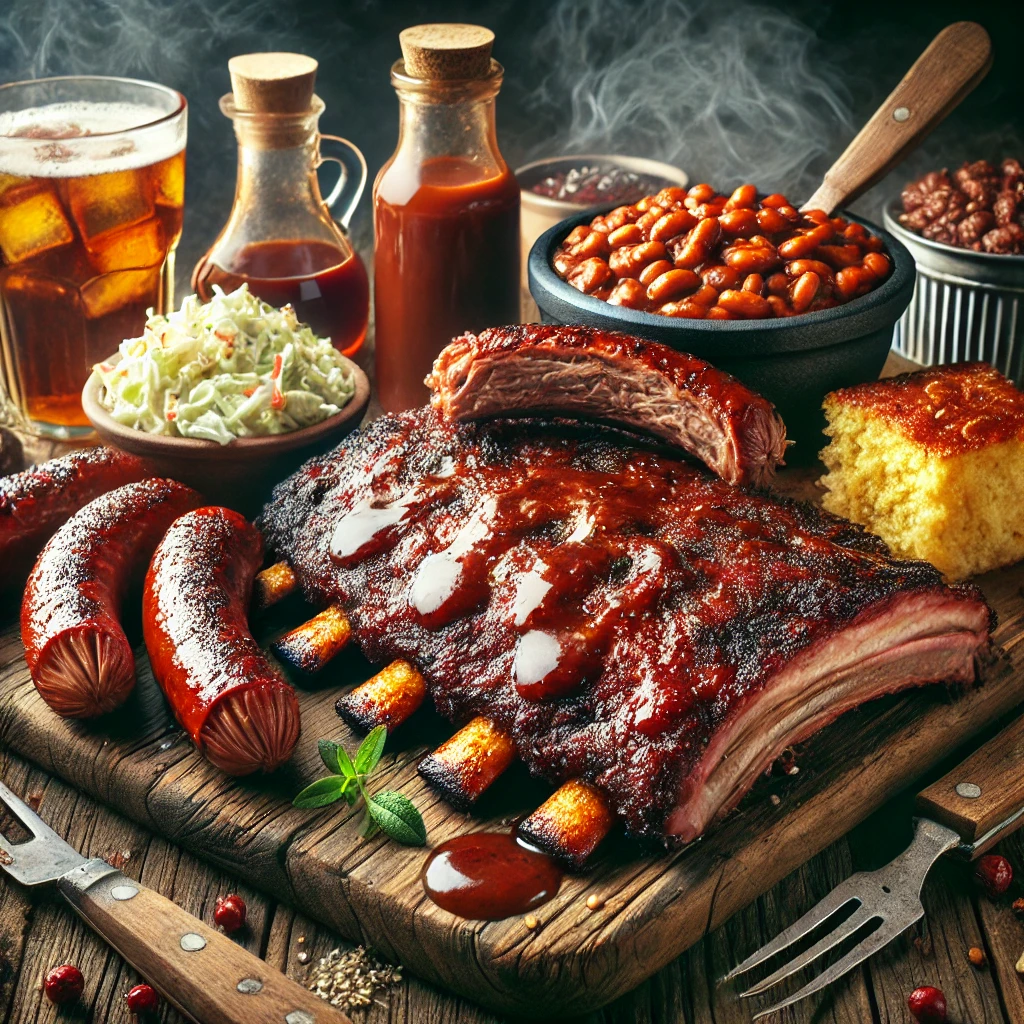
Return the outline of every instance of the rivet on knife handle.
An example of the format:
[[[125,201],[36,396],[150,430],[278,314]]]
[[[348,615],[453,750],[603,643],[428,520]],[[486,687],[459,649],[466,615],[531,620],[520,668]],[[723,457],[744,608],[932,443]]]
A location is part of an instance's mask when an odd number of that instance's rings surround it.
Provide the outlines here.
[[[141,886],[101,861],[92,861],[57,881],[58,888],[82,918],[184,1014],[199,1024],[246,1024],[254,1020],[284,1022],[288,1024],[352,1024],[349,1018],[215,929],[211,928],[156,892]]]
[[[956,830],[967,844],[973,846],[972,856],[979,855],[1024,822],[1024,769],[1024,716],[1014,722],[944,777],[921,792],[917,799],[917,807],[920,814]]]

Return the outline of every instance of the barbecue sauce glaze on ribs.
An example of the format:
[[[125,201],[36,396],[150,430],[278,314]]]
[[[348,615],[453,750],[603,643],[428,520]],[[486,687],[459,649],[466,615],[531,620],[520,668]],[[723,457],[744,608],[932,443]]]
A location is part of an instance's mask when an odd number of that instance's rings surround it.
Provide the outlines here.
[[[373,662],[405,658],[422,669],[439,712],[458,722],[481,713],[509,730],[530,770],[554,782],[584,777],[602,788],[632,835],[690,840],[738,801],[782,750],[867,699],[919,683],[973,681],[977,656],[988,646],[991,612],[973,587],[948,587],[928,563],[891,559],[882,541],[812,506],[739,489],[674,456],[609,428],[540,420],[456,424],[432,409],[384,417],[279,485],[260,522],[271,550],[292,564],[306,597],[319,606],[338,601],[350,615],[356,641]]]

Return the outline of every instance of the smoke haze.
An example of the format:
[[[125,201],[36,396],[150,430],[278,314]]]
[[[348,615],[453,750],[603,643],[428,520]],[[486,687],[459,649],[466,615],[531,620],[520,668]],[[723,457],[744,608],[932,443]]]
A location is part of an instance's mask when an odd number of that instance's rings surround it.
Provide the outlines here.
[[[372,176],[391,152],[397,135],[397,105],[387,74],[399,52],[397,33],[405,26],[431,20],[475,21],[496,31],[495,55],[507,68],[498,111],[500,147],[510,163],[570,152],[623,152],[676,162],[692,177],[727,188],[746,180],[802,198],[810,193],[821,175],[940,28],[965,14],[959,3],[856,5],[793,0],[769,3],[692,0],[365,0],[5,0],[0,5],[0,71],[5,81],[77,72],[149,78],[182,90],[190,102],[186,218],[178,265],[182,281],[216,235],[230,208],[235,178],[235,141],[217,101],[229,88],[227,58],[238,53],[274,49],[306,52],[320,61],[317,91],[327,104],[321,130],[350,138],[365,151]],[[908,178],[926,169],[984,155],[997,158],[1022,151],[1017,56],[1024,6],[976,0],[969,13],[988,27],[996,48],[996,65],[989,78],[912,158],[854,206],[871,217]],[[373,239],[367,196],[353,224],[355,242],[366,255]]]
[[[628,0],[584,0],[560,3],[534,45],[534,54],[560,54],[527,106],[564,119],[559,143],[566,152],[620,152],[654,157],[687,169],[693,181],[708,180],[724,190],[753,179],[766,191],[786,191],[795,197],[807,195],[855,130],[848,91],[834,66],[821,54],[814,31],[786,13],[763,6],[667,0],[637,4]]]

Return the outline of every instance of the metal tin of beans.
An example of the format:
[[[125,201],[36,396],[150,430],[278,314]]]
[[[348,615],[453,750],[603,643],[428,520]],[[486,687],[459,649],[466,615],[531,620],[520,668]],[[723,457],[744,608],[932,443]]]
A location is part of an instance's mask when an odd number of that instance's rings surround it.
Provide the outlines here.
[[[894,348],[908,358],[924,365],[948,364],[963,361],[982,361],[990,363],[1018,384],[1024,383],[1024,256],[994,254],[962,249],[924,238],[901,225],[897,219],[903,207],[897,199],[884,210],[884,226],[910,250],[916,260],[918,276],[912,301],[897,325],[894,337]]]

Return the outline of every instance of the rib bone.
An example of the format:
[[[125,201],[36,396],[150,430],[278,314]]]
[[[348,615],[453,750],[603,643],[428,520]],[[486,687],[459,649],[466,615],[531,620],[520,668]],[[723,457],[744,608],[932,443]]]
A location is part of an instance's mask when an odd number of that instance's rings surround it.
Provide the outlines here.
[[[292,666],[306,673],[318,672],[345,647],[351,635],[351,628],[348,618],[339,607],[331,605],[306,622],[280,637],[271,647],[277,657]]]
[[[512,736],[488,719],[479,715],[420,762],[419,773],[441,792],[450,804],[460,810],[467,810],[513,761],[516,751]]]
[[[533,813],[519,825],[518,833],[525,841],[577,869],[581,868],[610,830],[614,822],[614,815],[604,794],[594,786],[584,780],[573,780],[564,784]]]
[[[298,586],[297,578],[287,562],[282,561],[272,565],[258,573],[254,582],[252,601],[254,606],[258,610],[263,610],[279,602],[292,593]]]
[[[384,725],[390,731],[407,720],[422,704],[427,692],[425,680],[416,668],[405,660],[396,660],[365,682],[338,700],[336,704],[336,712],[357,730],[367,732],[378,725]]]

